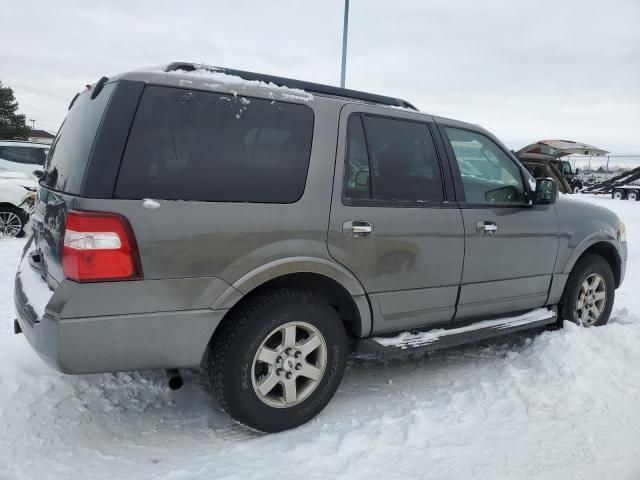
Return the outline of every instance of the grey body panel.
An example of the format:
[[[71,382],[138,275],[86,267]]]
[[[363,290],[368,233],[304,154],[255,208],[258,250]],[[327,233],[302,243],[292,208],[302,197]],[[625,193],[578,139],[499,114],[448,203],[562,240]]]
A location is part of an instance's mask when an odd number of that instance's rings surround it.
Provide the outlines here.
[[[558,225],[554,205],[501,208],[461,208],[465,226],[465,255],[461,289],[456,321],[476,316],[499,314],[545,306],[558,251]],[[477,222],[494,222],[498,229],[492,236],[477,228]]]
[[[366,105],[347,105],[341,110],[332,203],[328,239],[329,251],[334,259],[346,267],[361,281],[371,300],[373,315],[373,333],[446,323],[453,318],[464,253],[464,233],[460,211],[445,204],[398,207],[394,206],[353,206],[344,204],[342,198],[346,148],[346,129],[349,115],[358,112],[382,115],[395,118],[431,122],[431,117],[418,113]],[[349,221],[367,221],[373,226],[373,231],[367,238],[351,238],[343,235],[343,224]]]

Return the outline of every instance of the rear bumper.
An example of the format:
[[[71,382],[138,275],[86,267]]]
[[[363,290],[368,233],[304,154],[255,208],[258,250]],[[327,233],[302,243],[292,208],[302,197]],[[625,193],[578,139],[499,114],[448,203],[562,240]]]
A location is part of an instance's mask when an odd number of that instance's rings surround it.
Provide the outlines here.
[[[181,368],[199,366],[211,336],[227,310],[195,309],[149,313],[137,313],[101,316],[62,318],[54,311],[64,303],[61,297],[68,293],[69,288],[59,288],[48,303],[44,313],[40,318],[30,305],[21,283],[20,276],[16,276],[14,299],[18,323],[27,340],[42,359],[53,368],[66,374],[84,374],[164,368]],[[118,302],[118,298],[111,298],[111,302]],[[20,268],[32,268],[27,264]]]

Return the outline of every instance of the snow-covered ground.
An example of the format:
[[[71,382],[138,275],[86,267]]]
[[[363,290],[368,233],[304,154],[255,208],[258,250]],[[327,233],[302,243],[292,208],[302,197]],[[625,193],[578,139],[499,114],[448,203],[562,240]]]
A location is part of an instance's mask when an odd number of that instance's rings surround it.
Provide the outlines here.
[[[53,372],[36,356],[23,337],[12,333],[13,306],[12,287],[22,240],[0,240],[0,479],[237,479],[332,478],[357,479],[608,479],[625,480],[640,479],[640,294],[640,203],[593,198],[589,200],[616,210],[626,222],[631,254],[624,286],[618,291],[611,322],[603,328],[581,329],[567,324],[565,330],[519,335],[403,361],[384,362],[352,360],[336,397],[317,419],[296,430],[268,436],[247,432],[227,419],[206,392],[199,372],[187,372],[185,388],[177,392],[168,391],[160,372],[72,377]]]

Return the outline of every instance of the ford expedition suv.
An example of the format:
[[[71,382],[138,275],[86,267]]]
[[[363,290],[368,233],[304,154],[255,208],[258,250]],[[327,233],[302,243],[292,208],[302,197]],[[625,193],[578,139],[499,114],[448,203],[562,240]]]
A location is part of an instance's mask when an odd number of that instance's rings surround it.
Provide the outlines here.
[[[70,374],[163,368],[176,378],[178,368],[205,365],[216,399],[229,416],[255,429],[272,432],[297,426],[318,415],[338,389],[349,354],[393,355],[445,347],[567,320],[592,328],[608,322],[616,289],[623,280],[626,258],[625,226],[612,211],[558,195],[556,183],[546,178],[534,179],[499,140],[479,126],[422,113],[403,100],[300,81],[188,63],[173,63],[161,69],[136,71],[101,80],[74,99],[49,155],[32,217],[33,236],[27,244],[15,281],[16,327],[50,366]]]

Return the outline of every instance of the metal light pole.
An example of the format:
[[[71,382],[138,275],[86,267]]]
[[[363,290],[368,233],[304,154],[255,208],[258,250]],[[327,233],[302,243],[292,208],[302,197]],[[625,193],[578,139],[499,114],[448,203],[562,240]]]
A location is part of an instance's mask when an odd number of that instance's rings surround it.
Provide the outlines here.
[[[35,119],[29,119],[28,121],[32,122],[32,131],[36,130],[35,129]]]
[[[341,88],[345,88],[346,63],[347,44],[348,24],[349,4],[349,0],[345,0],[344,19],[343,33],[342,44],[342,54],[341,77],[341,82],[340,84]]]

